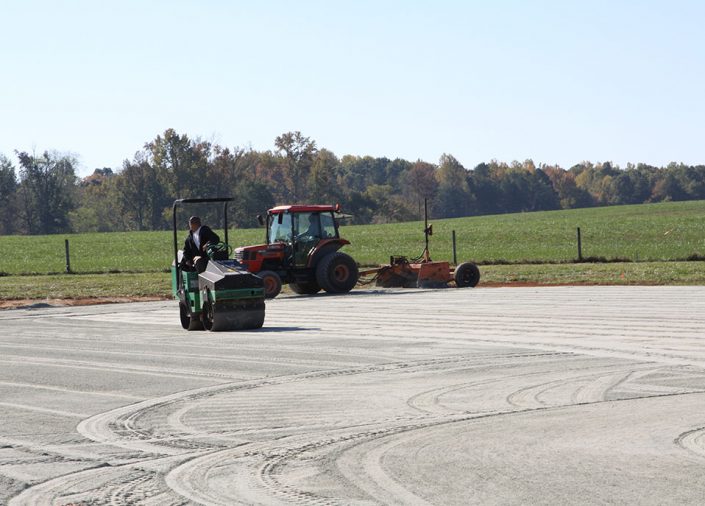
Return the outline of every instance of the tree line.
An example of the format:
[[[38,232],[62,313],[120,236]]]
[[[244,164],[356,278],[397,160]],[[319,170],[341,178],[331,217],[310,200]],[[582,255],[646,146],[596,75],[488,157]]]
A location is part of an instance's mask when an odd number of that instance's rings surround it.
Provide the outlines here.
[[[83,179],[76,176],[77,161],[73,156],[56,152],[32,153],[17,151],[18,167],[0,153],[0,234],[38,234],[169,229],[171,225],[171,204],[175,198],[233,196],[236,200],[229,213],[230,221],[243,228],[256,227],[255,216],[278,204],[311,203],[340,203],[345,213],[351,214],[353,223],[383,223],[422,219],[424,198],[429,200],[431,217],[439,218],[668,201],[705,199],[705,167],[672,163],[665,167],[629,164],[623,169],[608,162],[583,162],[567,169],[554,165],[537,166],[531,161],[505,163],[494,160],[468,169],[450,154],[443,154],[437,163],[379,157],[346,155],[340,158],[299,132],[286,132],[275,139],[273,150],[259,151],[249,148],[228,148],[169,129],[144,145],[131,160],[126,159],[119,170],[102,167]],[[220,209],[203,209],[204,219],[218,224]]]

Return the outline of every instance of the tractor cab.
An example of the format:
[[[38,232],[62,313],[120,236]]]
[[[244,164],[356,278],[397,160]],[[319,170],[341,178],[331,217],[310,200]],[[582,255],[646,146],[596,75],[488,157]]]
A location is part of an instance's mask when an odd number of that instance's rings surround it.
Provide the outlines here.
[[[260,222],[266,226],[266,243],[262,245],[242,247],[235,250],[236,259],[243,263],[250,272],[257,273],[265,280],[265,292],[270,299],[278,294],[283,283],[288,283],[294,292],[310,294],[318,292],[322,288],[328,292],[339,293],[350,291],[357,280],[357,266],[349,256],[337,251],[350,242],[340,237],[336,215],[340,210],[339,205],[287,205],[271,208]],[[320,261],[330,256],[326,264],[330,264],[331,273],[319,266]]]
[[[331,210],[310,209],[315,206],[297,206],[305,209],[297,209],[292,206],[282,206],[282,208],[274,208],[267,213],[267,242],[270,246],[283,244],[288,253],[288,259],[292,265],[299,267],[306,267],[310,255],[322,242],[340,239],[336,220]],[[330,206],[318,206],[317,207],[327,208]]]

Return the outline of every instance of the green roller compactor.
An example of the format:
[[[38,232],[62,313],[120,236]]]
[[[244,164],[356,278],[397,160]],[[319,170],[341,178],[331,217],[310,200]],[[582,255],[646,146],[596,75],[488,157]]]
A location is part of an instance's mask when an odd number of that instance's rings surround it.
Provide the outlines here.
[[[181,323],[183,328],[189,330],[208,330],[212,331],[256,329],[262,327],[265,318],[264,283],[261,278],[249,272],[237,260],[229,259],[227,207],[232,198],[195,198],[175,200],[173,204],[173,222],[174,260],[171,267],[173,296],[179,301]],[[177,208],[182,204],[215,203],[223,203],[225,242],[209,249],[207,267],[200,273],[185,267],[182,262],[183,252],[178,249],[177,225]]]

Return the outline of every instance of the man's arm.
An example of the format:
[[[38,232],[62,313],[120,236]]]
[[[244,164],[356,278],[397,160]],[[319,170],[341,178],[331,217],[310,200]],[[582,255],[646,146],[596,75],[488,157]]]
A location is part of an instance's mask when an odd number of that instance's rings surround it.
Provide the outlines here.
[[[219,236],[208,227],[203,225],[201,232],[201,249],[205,253],[207,244],[215,244],[221,241],[220,240]]]
[[[182,261],[184,263],[191,263],[195,255],[194,253],[195,245],[192,240],[190,234],[185,240],[183,248],[183,252]]]

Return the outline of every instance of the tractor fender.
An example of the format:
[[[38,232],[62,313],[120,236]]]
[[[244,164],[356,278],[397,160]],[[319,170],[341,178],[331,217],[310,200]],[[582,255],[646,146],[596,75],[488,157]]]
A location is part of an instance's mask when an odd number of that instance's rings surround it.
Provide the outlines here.
[[[311,251],[308,256],[307,267],[314,268],[322,258],[329,254],[337,251],[345,245],[351,243],[347,239],[325,239],[320,241]]]

